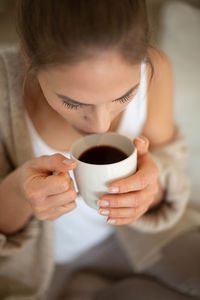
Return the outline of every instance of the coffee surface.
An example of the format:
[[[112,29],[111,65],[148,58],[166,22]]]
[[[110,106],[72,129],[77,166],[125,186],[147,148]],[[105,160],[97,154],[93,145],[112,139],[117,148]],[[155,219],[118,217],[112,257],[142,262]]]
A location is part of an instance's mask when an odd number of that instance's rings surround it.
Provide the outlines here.
[[[88,149],[80,155],[79,160],[90,164],[100,164],[98,165],[106,164],[110,164],[118,162],[127,158],[128,156],[121,150],[115,147],[104,145],[100,145],[102,146],[96,146],[89,149]]]

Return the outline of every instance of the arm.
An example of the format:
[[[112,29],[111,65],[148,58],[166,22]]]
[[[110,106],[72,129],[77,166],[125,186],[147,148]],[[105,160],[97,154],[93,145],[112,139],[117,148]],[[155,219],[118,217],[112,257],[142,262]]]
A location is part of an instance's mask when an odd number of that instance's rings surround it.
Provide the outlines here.
[[[18,178],[18,168],[12,172],[1,182],[0,187],[0,232],[4,234],[11,234],[16,232],[23,228],[28,221],[32,215],[32,210],[30,205],[23,196],[20,192],[17,184]]]
[[[150,142],[150,153],[151,150],[169,143],[169,142],[173,140],[175,128],[173,116],[174,97],[173,96],[173,77],[171,65],[165,53],[158,49],[152,49],[149,54],[151,60],[154,68],[154,74],[151,80],[151,70],[149,65],[147,68],[147,78],[148,82],[147,103],[148,101],[147,119],[143,129],[143,133],[142,134],[148,138]],[[164,194],[163,187],[158,179],[158,191],[155,197],[154,201],[150,207],[152,209],[159,205],[163,198]]]
[[[151,71],[149,65],[147,68],[147,78],[148,82],[147,99],[148,106],[147,111],[147,118],[143,130],[142,134],[148,138],[150,142],[150,150],[164,145],[168,143],[173,140],[175,129],[174,118],[174,114],[173,112],[174,108],[173,81],[173,77],[171,65],[166,55],[160,50],[151,50],[150,57],[154,67],[154,74],[152,80],[150,79]]]
[[[3,143],[3,139],[1,131],[0,132],[0,191],[0,232],[4,234],[10,234],[15,232],[21,229],[27,222],[31,216],[31,207],[20,192],[18,185],[18,180],[19,176],[18,172],[19,168],[13,171],[13,166],[12,166],[9,158],[9,154],[7,153],[5,144]]]
[[[158,190],[156,195],[154,201],[145,215],[133,225],[137,229],[148,232],[157,232],[172,227],[180,218],[184,211],[188,201],[190,192],[189,181],[186,175],[185,170],[186,160],[188,152],[184,137],[181,131],[174,123],[174,116],[173,77],[171,65],[166,55],[160,50],[155,49],[150,54],[154,67],[154,75],[152,81],[150,82],[147,96],[148,98],[148,106],[147,119],[142,134],[148,138],[150,142],[150,152],[160,172],[158,184]],[[148,77],[150,81],[150,70],[148,67]]]

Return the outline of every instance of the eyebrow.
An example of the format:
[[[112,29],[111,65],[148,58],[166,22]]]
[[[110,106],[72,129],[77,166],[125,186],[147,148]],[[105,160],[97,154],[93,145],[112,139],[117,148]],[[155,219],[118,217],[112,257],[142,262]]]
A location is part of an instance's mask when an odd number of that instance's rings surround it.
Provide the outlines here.
[[[89,104],[80,102],[69,97],[58,93],[55,93],[60,99],[69,101],[70,103],[78,105],[92,106],[94,104]],[[114,100],[112,102],[119,100],[127,96],[136,89],[139,85],[139,83],[138,83],[135,85],[122,96],[121,97]]]

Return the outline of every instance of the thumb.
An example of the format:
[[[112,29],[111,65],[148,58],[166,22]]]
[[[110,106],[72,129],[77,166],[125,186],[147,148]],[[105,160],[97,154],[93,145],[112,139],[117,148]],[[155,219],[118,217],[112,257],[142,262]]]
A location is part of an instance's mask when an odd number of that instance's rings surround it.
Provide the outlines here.
[[[149,141],[146,137],[142,136],[140,136],[134,139],[134,143],[137,149],[139,157],[140,156],[146,154],[148,151],[149,145]]]
[[[41,156],[33,160],[33,162],[32,167],[33,167],[38,170],[45,172],[55,172],[53,171],[60,172],[65,172],[72,169],[76,168],[76,163],[74,160],[66,158],[64,155],[57,153],[52,155],[47,155]]]

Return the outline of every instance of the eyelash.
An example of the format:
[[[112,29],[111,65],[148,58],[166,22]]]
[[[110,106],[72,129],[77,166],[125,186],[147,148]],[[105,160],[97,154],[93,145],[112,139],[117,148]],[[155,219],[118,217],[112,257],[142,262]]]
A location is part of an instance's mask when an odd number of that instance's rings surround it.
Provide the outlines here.
[[[73,109],[77,110],[78,108],[82,106],[83,105],[77,105],[79,104],[75,105],[71,104],[67,102],[63,101],[63,105],[69,109],[73,110],[71,109]]]
[[[115,102],[117,102],[124,103],[128,101],[129,101],[130,97],[132,93],[128,94],[130,95],[123,96],[125,97],[112,101]]]
[[[67,102],[63,101],[63,105],[69,109],[73,110],[71,109],[77,110],[79,108],[84,106],[85,105],[77,104],[78,105],[71,104]],[[115,100],[112,102],[117,102],[124,103],[129,101],[130,99],[130,97],[132,93],[128,94],[130,95],[127,95],[120,99]]]

